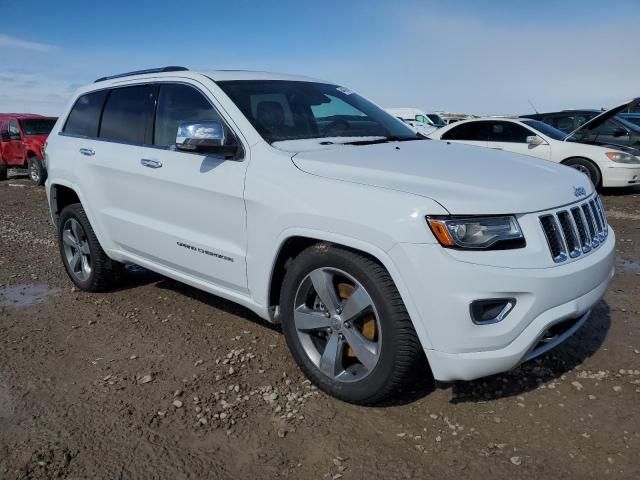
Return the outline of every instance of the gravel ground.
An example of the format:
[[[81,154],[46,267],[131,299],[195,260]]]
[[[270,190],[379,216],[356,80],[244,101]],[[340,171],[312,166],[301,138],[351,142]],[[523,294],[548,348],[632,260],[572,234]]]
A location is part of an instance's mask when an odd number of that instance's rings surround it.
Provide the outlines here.
[[[640,190],[604,193],[609,219],[618,236],[618,271],[615,281],[586,326],[566,344],[514,371],[478,381],[431,388],[426,373],[411,391],[400,393],[392,405],[382,408],[355,407],[330,398],[309,384],[291,360],[281,333],[241,307],[149,272],[132,269],[120,290],[106,294],[85,294],[73,288],[62,267],[49,218],[43,189],[32,187],[22,174],[0,183],[0,479],[28,478],[111,479],[168,478],[346,478],[640,478],[640,328]]]

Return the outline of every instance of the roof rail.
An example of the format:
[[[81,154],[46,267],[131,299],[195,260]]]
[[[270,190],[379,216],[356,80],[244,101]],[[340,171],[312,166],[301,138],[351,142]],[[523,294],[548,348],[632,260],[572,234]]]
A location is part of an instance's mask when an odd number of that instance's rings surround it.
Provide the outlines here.
[[[188,68],[183,67],[179,66],[168,66],[164,67],[156,68],[134,71],[110,76],[101,77],[93,82],[96,83],[107,80],[130,76],[137,75],[155,73],[165,72],[188,71]]]

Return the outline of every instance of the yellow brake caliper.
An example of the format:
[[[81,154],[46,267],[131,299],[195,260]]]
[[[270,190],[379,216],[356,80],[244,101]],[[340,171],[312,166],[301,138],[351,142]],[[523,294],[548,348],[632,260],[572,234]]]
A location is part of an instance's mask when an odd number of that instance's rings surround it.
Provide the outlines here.
[[[376,323],[374,315],[370,314],[363,319],[362,324],[361,332],[366,339],[373,341],[376,333]],[[345,300],[353,293],[354,286],[346,283],[340,283],[338,286],[338,290],[341,300]],[[350,346],[346,353],[347,357],[352,358],[357,357]]]

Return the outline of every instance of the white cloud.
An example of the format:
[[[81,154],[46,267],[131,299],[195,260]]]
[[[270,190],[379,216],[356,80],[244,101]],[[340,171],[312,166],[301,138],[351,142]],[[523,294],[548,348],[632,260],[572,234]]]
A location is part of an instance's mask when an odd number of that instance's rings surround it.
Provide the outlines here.
[[[24,40],[14,37],[8,35],[0,34],[0,47],[7,47],[40,52],[48,52],[57,48],[56,46],[48,44],[28,41]]]
[[[59,115],[70,98],[77,85],[68,81],[35,74],[23,73],[0,73],[0,112],[27,112],[54,115]]]

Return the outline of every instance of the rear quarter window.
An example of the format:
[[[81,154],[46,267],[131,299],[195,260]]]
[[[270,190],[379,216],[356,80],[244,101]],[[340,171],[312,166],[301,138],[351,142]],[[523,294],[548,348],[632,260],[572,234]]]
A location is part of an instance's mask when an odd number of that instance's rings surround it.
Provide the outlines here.
[[[88,137],[97,137],[101,113],[108,90],[102,90],[83,95],[76,101],[67,119],[63,129],[63,133],[73,135]]]

